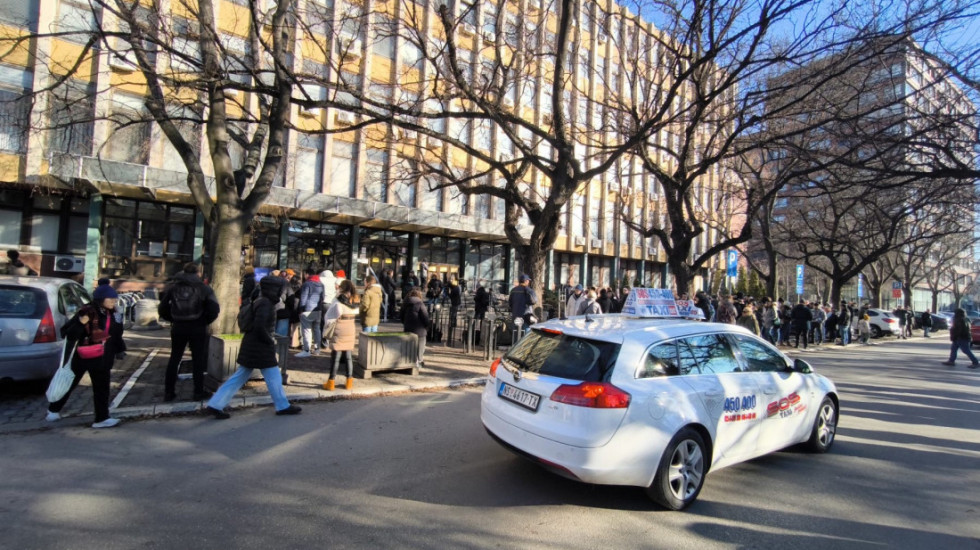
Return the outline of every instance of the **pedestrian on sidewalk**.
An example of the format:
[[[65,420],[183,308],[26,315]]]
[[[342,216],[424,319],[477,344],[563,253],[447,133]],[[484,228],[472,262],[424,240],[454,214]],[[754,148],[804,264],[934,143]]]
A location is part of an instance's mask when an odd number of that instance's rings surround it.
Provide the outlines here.
[[[865,314],[858,320],[857,325],[858,334],[860,343],[864,345],[871,345],[870,340],[871,335],[870,316]]]
[[[980,364],[970,349],[972,342],[970,327],[970,323],[966,316],[965,310],[958,307],[955,311],[952,325],[950,328],[950,337],[951,343],[949,360],[942,364],[949,366],[954,366],[958,350],[963,352],[973,363],[968,368],[977,368]]]
[[[384,293],[373,275],[368,275],[365,279],[366,285],[361,302],[359,312],[364,333],[376,333],[381,319],[381,311],[384,300]]]
[[[755,314],[754,307],[750,304],[748,304],[743,307],[741,316],[737,319],[736,324],[749,330],[758,337],[761,334],[759,322]]]
[[[276,277],[267,277],[258,282],[259,296],[252,303],[253,320],[250,329],[244,333],[237,360],[237,370],[218,389],[207,404],[207,411],[217,419],[227,419],[231,415],[223,410],[233,397],[249,379],[254,369],[259,369],[264,379],[278,415],[291,415],[298,414],[302,408],[290,404],[283,388],[282,377],[276,354],[275,326],[276,322],[275,307],[281,297],[281,281]]]
[[[342,358],[346,357],[347,367],[347,375],[345,389],[351,390],[353,385],[353,364],[352,353],[356,339],[356,320],[359,314],[357,293],[350,280],[343,279],[338,286],[338,292],[335,301],[328,310],[326,315],[327,331],[331,335],[329,344],[332,352],[332,358],[329,379],[323,386],[328,391],[334,390],[336,373]]]
[[[404,332],[408,332],[416,334],[418,338],[417,367],[421,369],[424,365],[424,355],[426,344],[427,331],[429,323],[428,311],[422,299],[422,293],[420,289],[416,287],[409,292],[402,306],[402,320]]]
[[[893,316],[897,319],[899,331],[898,336],[901,339],[906,339],[906,327],[907,319],[906,312],[903,306],[899,305],[893,312]]]
[[[321,323],[324,295],[324,287],[315,268],[311,266],[306,271],[307,279],[301,287],[299,305],[303,351],[295,357],[308,357],[312,355],[316,355],[322,340]]]
[[[193,398],[198,401],[210,397],[210,393],[204,390],[204,374],[207,370],[209,339],[208,327],[220,314],[220,306],[212,289],[204,283],[199,274],[199,266],[192,262],[186,264],[181,272],[174,276],[172,284],[163,292],[158,308],[159,317],[171,323],[171,352],[165,376],[164,401],[172,401],[176,399],[176,386],[179,366],[185,349],[189,346],[191,351],[193,367]]]
[[[103,285],[94,290],[92,303],[82,307],[61,329],[62,335],[66,340],[66,351],[76,350],[71,361],[71,368],[75,376],[69,389],[61,399],[49,404],[46,421],[58,421],[61,417],[60,412],[81,380],[84,373],[88,372],[92,384],[93,400],[95,416],[92,428],[109,428],[117,425],[120,421],[109,416],[110,374],[123,333],[122,315],[116,311],[118,296],[115,290],[109,285]],[[101,355],[84,359],[77,351],[78,346],[94,345],[102,343],[103,347]]]
[[[925,339],[930,337],[929,333],[933,325],[932,316],[929,309],[926,309],[921,315],[920,324],[923,329]]]
[[[812,320],[812,313],[808,307],[804,299],[801,298],[791,311],[790,315],[792,331],[795,336],[795,342],[794,347],[799,349],[801,340],[805,351],[806,350],[809,330],[809,325]]]

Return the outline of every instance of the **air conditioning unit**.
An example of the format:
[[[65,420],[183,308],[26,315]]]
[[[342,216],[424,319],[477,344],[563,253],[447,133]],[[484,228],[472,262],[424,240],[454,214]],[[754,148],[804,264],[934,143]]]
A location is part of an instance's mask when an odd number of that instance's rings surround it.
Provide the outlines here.
[[[485,30],[482,32],[482,36],[485,41],[491,42],[495,42],[496,38],[494,34],[489,31]]]
[[[352,124],[354,121],[354,116],[352,112],[341,110],[336,111],[336,122],[344,124]]]
[[[513,101],[510,97],[506,96],[503,99],[502,103],[505,108],[511,108],[515,105]]]
[[[603,33],[599,33],[597,36],[598,43],[600,44],[604,44],[607,40],[607,35]]]
[[[647,250],[647,254],[652,257],[657,255],[657,251],[656,247],[648,247]]]
[[[576,246],[583,246],[585,245],[585,241],[584,237],[579,236],[575,236],[573,240],[573,245]]]
[[[602,240],[593,238],[592,240],[591,238],[591,248],[596,249],[601,249],[605,246]]]
[[[360,57],[362,53],[363,45],[362,41],[360,39],[347,37],[343,37],[341,40],[341,51],[345,57],[353,59],[361,58]]]
[[[308,108],[304,107],[300,107],[300,114],[304,116],[313,118],[318,117],[321,113],[321,108],[317,107],[312,107]]]
[[[109,53],[109,64],[112,68],[117,70],[117,71],[129,73],[135,71],[136,65],[123,54],[113,53]]]
[[[471,36],[475,34],[475,28],[472,24],[466,23],[462,23],[460,26],[461,33],[465,35]]]
[[[84,271],[85,263],[85,257],[67,256],[56,256],[54,263],[54,271],[61,272],[78,273]]]

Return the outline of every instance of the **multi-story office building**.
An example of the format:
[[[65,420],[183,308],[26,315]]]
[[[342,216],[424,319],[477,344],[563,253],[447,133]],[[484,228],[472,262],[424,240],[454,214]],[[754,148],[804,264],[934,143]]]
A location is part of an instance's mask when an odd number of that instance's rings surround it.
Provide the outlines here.
[[[976,193],[970,187],[927,176],[930,172],[976,163],[975,134],[976,107],[948,72],[910,40],[886,37],[848,53],[828,57],[773,79],[770,110],[784,110],[783,129],[800,131],[793,146],[774,156],[773,169],[803,170],[805,164],[823,167],[788,183],[774,204],[773,221],[774,232],[787,231],[796,241],[851,240],[859,245],[849,250],[859,250],[862,243],[872,250],[881,245],[880,226],[872,221],[887,214],[902,220],[896,240],[914,239],[917,234],[941,233],[957,225],[950,220],[963,222],[957,227],[971,233],[975,223]],[[975,251],[968,246],[958,257],[945,260],[959,276],[972,272]],[[925,280],[912,289],[912,306],[919,310],[932,307],[932,293]],[[893,294],[891,278],[883,282],[883,306],[888,307],[904,299]],[[857,277],[844,288],[845,298],[858,298]],[[784,271],[788,289],[792,289],[792,266]],[[898,255],[914,254],[918,244],[908,245]],[[943,189],[941,196],[929,198],[928,188]],[[820,86],[792,85],[826,79]],[[939,305],[950,303],[948,290],[939,299]],[[907,175],[917,171],[924,175],[920,180]],[[868,299],[866,277],[862,299]],[[790,241],[787,245],[797,250],[799,243]],[[901,268],[893,277],[902,278]],[[816,289],[808,286],[808,296]]]
[[[187,260],[207,259],[208,231],[188,192],[182,159],[155,125],[117,126],[107,114],[140,111],[145,89],[124,80],[134,69],[130,61],[97,44],[90,65],[57,94],[38,94],[35,101],[4,103],[8,122],[0,130],[0,248],[20,248],[23,257],[43,274],[66,275],[85,269],[85,275],[159,284]],[[416,270],[425,261],[431,273],[459,273],[467,280],[512,281],[518,268],[503,232],[504,202],[488,195],[465,196],[448,189],[431,190],[424,182],[396,182],[393,177],[399,149],[405,142],[421,143],[424,137],[390,127],[380,132],[367,128],[332,134],[304,132],[309,127],[341,128],[356,122],[356,115],[337,109],[304,109],[293,105],[284,165],[271,195],[252,224],[243,249],[243,263],[257,267],[302,268],[310,264],[347,271],[359,283],[366,267]],[[547,287],[567,282],[616,286],[624,279],[652,286],[669,285],[661,247],[628,228],[624,221],[659,217],[657,182],[626,156],[605,174],[585,185],[566,208],[559,238],[547,264]],[[413,23],[429,36],[441,36],[433,2],[300,0],[326,14],[342,41],[325,40],[327,48],[294,47],[294,66],[313,74],[333,56],[340,56],[363,93],[392,98],[422,93],[402,86],[399,69],[419,62],[419,50],[400,38],[378,38],[377,28],[406,18],[406,9],[423,10],[428,15]],[[655,80],[660,53],[642,38],[656,31],[652,25],[607,0],[596,3],[586,0],[577,4],[577,32],[571,72],[580,83],[565,97],[571,117],[583,126],[602,119],[602,113],[586,110],[582,95],[604,96],[636,85],[627,73]],[[110,13],[92,14],[89,3],[77,0],[28,0],[0,5],[0,30],[4,36],[65,31],[70,34],[38,38],[0,58],[0,100],[42,89],[60,71],[59,60],[71,58],[83,47],[79,35],[111,20]],[[542,0],[474,3],[458,0],[452,6],[461,19],[458,29],[469,45],[499,40],[525,16],[541,22],[542,33],[552,35],[557,17]],[[503,102],[521,115],[548,122],[552,115],[545,70],[538,70],[536,84],[510,94]],[[249,49],[241,29],[249,20],[244,0],[215,1],[223,47],[229,52]],[[508,155],[508,149],[479,128],[470,128],[461,139],[483,143],[492,155]],[[715,170],[706,175],[698,193],[707,196],[723,183],[723,171]],[[636,66],[624,66],[613,44],[634,43]],[[58,117],[97,112],[91,123],[60,126]],[[667,128],[654,138],[667,146],[680,135]],[[203,131],[186,129],[204,152],[209,149]],[[360,12],[359,25],[349,25],[340,13]],[[694,252],[705,249],[716,234],[706,231]],[[531,174],[529,185],[543,186],[540,174]],[[181,19],[173,14],[172,28],[179,29]],[[239,92],[236,99],[247,103],[247,92]],[[163,2],[162,13],[179,2]],[[172,59],[170,68],[179,68],[180,59]],[[575,153],[588,155],[587,144]],[[306,92],[325,93],[312,85]]]

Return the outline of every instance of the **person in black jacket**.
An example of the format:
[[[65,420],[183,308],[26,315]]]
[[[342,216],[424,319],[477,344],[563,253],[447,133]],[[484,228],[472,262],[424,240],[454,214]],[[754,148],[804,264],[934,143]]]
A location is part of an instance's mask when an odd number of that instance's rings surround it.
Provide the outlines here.
[[[238,368],[235,373],[222,384],[208,402],[207,411],[219,420],[231,417],[224,409],[237,392],[249,379],[254,369],[260,369],[273,401],[277,415],[294,415],[300,412],[302,408],[290,404],[282,385],[282,378],[276,355],[276,342],[274,334],[276,320],[275,307],[280,300],[282,290],[280,281],[271,277],[262,279],[259,283],[260,295],[252,304],[253,319],[250,330],[244,334],[237,359]]]
[[[475,319],[480,320],[484,319],[491,303],[491,298],[489,293],[485,287],[481,284],[478,287],[475,293],[474,300],[474,309]]]
[[[792,329],[795,336],[795,342],[794,347],[798,349],[802,338],[803,350],[807,349],[807,343],[809,331],[809,325],[813,318],[812,313],[803,299],[800,299],[797,305],[794,306],[790,314]]]
[[[393,277],[393,269],[387,268],[382,271],[379,281],[385,296],[385,301],[382,310],[383,317],[385,321],[392,319],[395,315],[396,306],[395,297],[396,284]]]
[[[163,292],[158,309],[159,317],[171,323],[171,353],[164,379],[164,400],[169,402],[176,399],[176,386],[179,366],[185,349],[189,346],[191,351],[193,367],[193,399],[197,401],[209,398],[211,394],[204,389],[204,375],[207,370],[209,338],[208,327],[219,315],[220,307],[212,289],[201,280],[198,264],[192,262],[186,264],[181,272],[174,276],[172,284]],[[193,291],[192,307],[188,308],[181,297],[186,292]],[[190,311],[178,314],[175,309]]]
[[[429,323],[428,311],[422,300],[422,294],[420,289],[416,288],[410,291],[403,304],[402,309],[402,320],[404,332],[408,332],[415,333],[418,337],[417,366],[421,368],[424,364],[423,362],[426,340],[427,331]]]
[[[88,372],[92,386],[95,416],[92,428],[109,428],[117,425],[120,421],[109,416],[110,372],[122,340],[123,329],[121,313],[116,311],[118,295],[111,286],[105,285],[97,288],[93,294],[93,302],[81,308],[64,326],[61,331],[66,341],[66,353],[72,353],[78,346],[104,343],[102,356],[87,359],[83,358],[76,351],[72,358],[71,367],[75,377],[67,393],[59,400],[49,404],[46,420],[55,422],[61,418],[60,413],[84,374]]]
[[[244,269],[244,273],[242,281],[242,288],[240,298],[242,303],[252,300],[256,285],[256,279],[254,267],[250,266],[246,266]]]
[[[957,308],[954,313],[952,324],[950,328],[950,339],[951,343],[949,359],[942,364],[949,366],[954,366],[958,351],[962,351],[971,361],[969,368],[976,368],[980,367],[980,363],[975,355],[971,352],[971,322],[966,316],[965,310],[961,308]]]
[[[920,321],[920,325],[924,332],[924,337],[930,338],[929,333],[933,325],[932,316],[929,309],[927,309],[921,314]]]

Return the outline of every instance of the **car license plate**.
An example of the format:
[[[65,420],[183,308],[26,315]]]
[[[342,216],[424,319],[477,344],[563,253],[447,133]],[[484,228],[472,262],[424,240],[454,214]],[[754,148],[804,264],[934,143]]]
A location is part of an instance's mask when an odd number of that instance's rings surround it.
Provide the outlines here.
[[[533,411],[537,410],[540,399],[539,395],[526,391],[502,382],[498,394],[502,398],[515,403]]]

